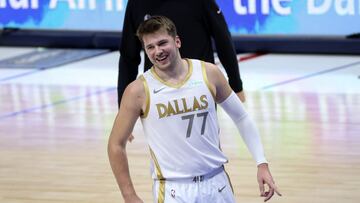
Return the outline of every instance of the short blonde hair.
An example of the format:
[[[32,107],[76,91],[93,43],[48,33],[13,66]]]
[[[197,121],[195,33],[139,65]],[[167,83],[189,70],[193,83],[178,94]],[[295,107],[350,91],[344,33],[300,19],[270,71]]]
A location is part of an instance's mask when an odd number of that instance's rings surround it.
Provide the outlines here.
[[[160,30],[165,30],[168,34],[174,38],[177,36],[177,32],[175,24],[168,18],[164,16],[151,16],[151,17],[142,22],[139,26],[137,30],[136,34],[141,42],[143,43],[143,36],[147,34],[151,34],[156,32]]]

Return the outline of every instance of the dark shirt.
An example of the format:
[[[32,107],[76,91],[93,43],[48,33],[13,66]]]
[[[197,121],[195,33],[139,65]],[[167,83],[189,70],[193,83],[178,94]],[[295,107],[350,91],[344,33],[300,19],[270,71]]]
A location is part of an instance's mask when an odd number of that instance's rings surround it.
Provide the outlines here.
[[[192,58],[214,63],[214,51],[212,45],[212,37],[216,48],[217,54],[229,77],[229,83],[231,87],[235,92],[239,92],[243,89],[239,71],[238,63],[232,39],[223,15],[221,11],[214,0],[129,0],[127,5],[122,33],[120,49],[119,74],[118,79],[118,101],[120,105],[122,95],[127,85],[137,78],[138,71],[138,67],[141,61],[140,53],[142,48],[141,43],[136,35],[136,31],[139,25],[144,19],[146,15],[162,15],[171,19],[176,25],[178,34],[181,40],[181,44],[180,53],[183,58]],[[152,65],[145,53],[145,58],[144,71],[148,70]]]

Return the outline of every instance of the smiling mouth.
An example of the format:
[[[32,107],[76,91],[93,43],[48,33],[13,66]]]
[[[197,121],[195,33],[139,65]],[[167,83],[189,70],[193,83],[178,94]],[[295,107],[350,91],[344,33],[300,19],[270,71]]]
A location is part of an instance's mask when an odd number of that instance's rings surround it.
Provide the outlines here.
[[[161,62],[165,60],[166,58],[167,60],[168,55],[163,55],[161,56],[156,58],[157,61]]]

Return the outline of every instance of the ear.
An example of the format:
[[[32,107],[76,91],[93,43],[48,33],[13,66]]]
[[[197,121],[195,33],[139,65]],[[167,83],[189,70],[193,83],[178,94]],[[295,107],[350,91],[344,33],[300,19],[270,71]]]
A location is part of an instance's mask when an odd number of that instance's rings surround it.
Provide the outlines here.
[[[179,36],[176,36],[175,39],[175,44],[177,48],[180,48],[181,46],[181,41]]]

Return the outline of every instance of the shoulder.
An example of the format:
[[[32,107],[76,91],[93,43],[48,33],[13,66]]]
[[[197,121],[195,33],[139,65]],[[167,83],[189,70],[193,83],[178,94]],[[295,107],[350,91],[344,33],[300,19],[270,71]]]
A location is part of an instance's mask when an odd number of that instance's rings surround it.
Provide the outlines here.
[[[210,79],[215,79],[221,75],[222,75],[222,72],[221,72],[219,67],[216,65],[215,64],[203,61],[204,67],[206,71],[207,77]]]
[[[142,80],[140,76],[139,78],[132,82],[127,86],[125,90],[122,98],[121,105],[130,106],[135,107],[133,108],[141,109],[146,98],[144,83],[143,78]]]
[[[215,101],[219,103],[221,102],[230,95],[231,91],[232,91],[224,75],[220,69],[217,65],[211,63],[205,62],[205,67],[206,73],[210,86],[210,88],[213,88],[213,90],[215,93]]]
[[[207,79],[207,84],[215,99],[217,93],[216,88],[219,78],[219,74],[222,74],[219,69],[216,65],[208,62],[202,61],[201,60],[203,70],[203,74],[206,81]]]
[[[125,90],[129,96],[133,96],[140,95],[144,92],[144,89],[143,80],[141,76],[135,80],[128,85]]]
[[[185,58],[185,60],[189,62],[192,66],[200,66],[204,74],[205,73],[207,74],[204,76],[208,77],[206,78],[213,77],[219,74],[219,73],[222,74],[219,67],[213,63],[207,62],[203,60],[191,58]]]

